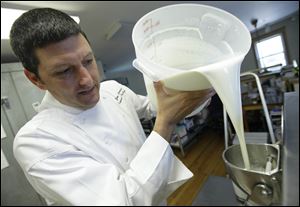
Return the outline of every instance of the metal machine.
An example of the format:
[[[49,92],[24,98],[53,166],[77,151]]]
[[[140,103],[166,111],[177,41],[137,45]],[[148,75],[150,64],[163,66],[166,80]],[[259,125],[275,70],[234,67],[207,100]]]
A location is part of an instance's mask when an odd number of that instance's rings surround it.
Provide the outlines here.
[[[229,179],[224,177],[210,176],[202,188],[196,199],[194,200],[193,205],[285,205],[299,205],[299,112],[299,92],[290,92],[284,94],[284,101],[282,117],[282,135],[281,140],[275,140],[270,119],[262,90],[259,90],[268,126],[271,143],[250,143],[246,141],[248,150],[251,168],[247,171],[244,166],[239,145],[234,145],[228,146],[228,141],[226,111],[224,111],[225,141],[225,149],[223,153],[223,158],[227,171]],[[259,89],[260,87],[260,80],[256,78]]]

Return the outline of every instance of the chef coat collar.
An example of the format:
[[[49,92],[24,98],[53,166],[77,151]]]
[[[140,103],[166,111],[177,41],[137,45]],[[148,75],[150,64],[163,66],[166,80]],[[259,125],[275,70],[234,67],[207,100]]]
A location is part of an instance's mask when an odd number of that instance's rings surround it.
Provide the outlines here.
[[[76,115],[84,111],[85,110],[69,106],[66,105],[61,103],[56,99],[55,100],[54,96],[48,91],[47,90],[41,104],[38,106],[37,111],[37,112],[41,112],[43,110],[51,108],[57,108],[61,109],[65,111]]]

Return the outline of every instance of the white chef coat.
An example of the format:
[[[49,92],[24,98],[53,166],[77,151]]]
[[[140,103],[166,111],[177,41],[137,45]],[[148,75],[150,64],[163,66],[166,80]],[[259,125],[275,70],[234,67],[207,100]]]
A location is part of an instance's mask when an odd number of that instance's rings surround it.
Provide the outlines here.
[[[169,143],[154,131],[146,138],[139,119],[145,117],[149,118],[153,113],[147,97],[137,95],[128,88],[113,81],[106,81],[101,83],[100,92],[100,100],[93,108],[86,110],[81,110],[64,105],[57,101],[51,94],[47,92],[39,108],[39,113],[18,131],[14,141],[14,154],[29,181],[36,191],[41,195],[52,205],[157,205],[193,175],[173,153]]]

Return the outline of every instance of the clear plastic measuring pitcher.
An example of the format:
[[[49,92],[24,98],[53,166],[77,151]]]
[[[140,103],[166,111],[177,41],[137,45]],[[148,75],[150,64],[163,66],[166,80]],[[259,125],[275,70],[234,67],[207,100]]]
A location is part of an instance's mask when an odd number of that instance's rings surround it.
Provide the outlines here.
[[[136,58],[133,62],[133,66],[143,73],[143,74],[148,95],[152,103],[156,106],[156,96],[152,81],[162,80],[166,87],[173,89],[187,91],[206,89],[212,87],[212,82],[218,85],[218,80],[210,75],[220,68],[226,67],[225,73],[237,73],[235,79],[239,79],[240,64],[249,50],[251,45],[251,37],[249,32],[245,25],[237,18],[231,14],[218,8],[196,4],[177,4],[160,8],[152,11],[142,17],[134,26],[132,36],[136,54]],[[227,98],[218,89],[214,87],[221,99]]]
[[[141,18],[134,26],[132,36],[136,54],[136,58],[133,62],[134,67],[141,71],[145,80],[147,92],[151,102],[156,106],[157,104],[155,90],[153,86],[153,81],[162,80],[166,87],[173,89],[185,91],[201,90],[213,87],[220,98],[231,120],[239,139],[245,169],[251,168],[244,136],[243,120],[240,87],[240,66],[245,56],[248,52],[251,46],[251,37],[250,33],[246,27],[238,18],[227,12],[213,7],[196,4],[178,4],[160,8],[150,12]],[[201,110],[205,103],[196,110],[196,113]]]

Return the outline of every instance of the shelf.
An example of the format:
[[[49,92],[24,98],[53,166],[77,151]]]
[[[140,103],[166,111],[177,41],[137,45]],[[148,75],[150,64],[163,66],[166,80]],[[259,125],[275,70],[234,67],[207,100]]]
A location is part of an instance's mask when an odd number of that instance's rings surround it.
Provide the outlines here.
[[[170,143],[171,147],[178,148],[181,150],[183,156],[185,156],[185,148],[186,148],[193,143],[194,140],[196,140],[195,138],[202,130],[206,125],[207,124],[201,124],[187,132],[187,134],[185,136],[181,137],[176,137],[176,142],[172,142]],[[182,141],[185,140],[187,141]]]
[[[242,107],[244,111],[257,110],[259,110],[263,108],[262,105],[263,104],[250,104],[248,105],[243,105]],[[271,104],[267,104],[268,109],[269,109],[273,108],[277,106],[281,106],[284,104],[282,103],[273,103]]]

